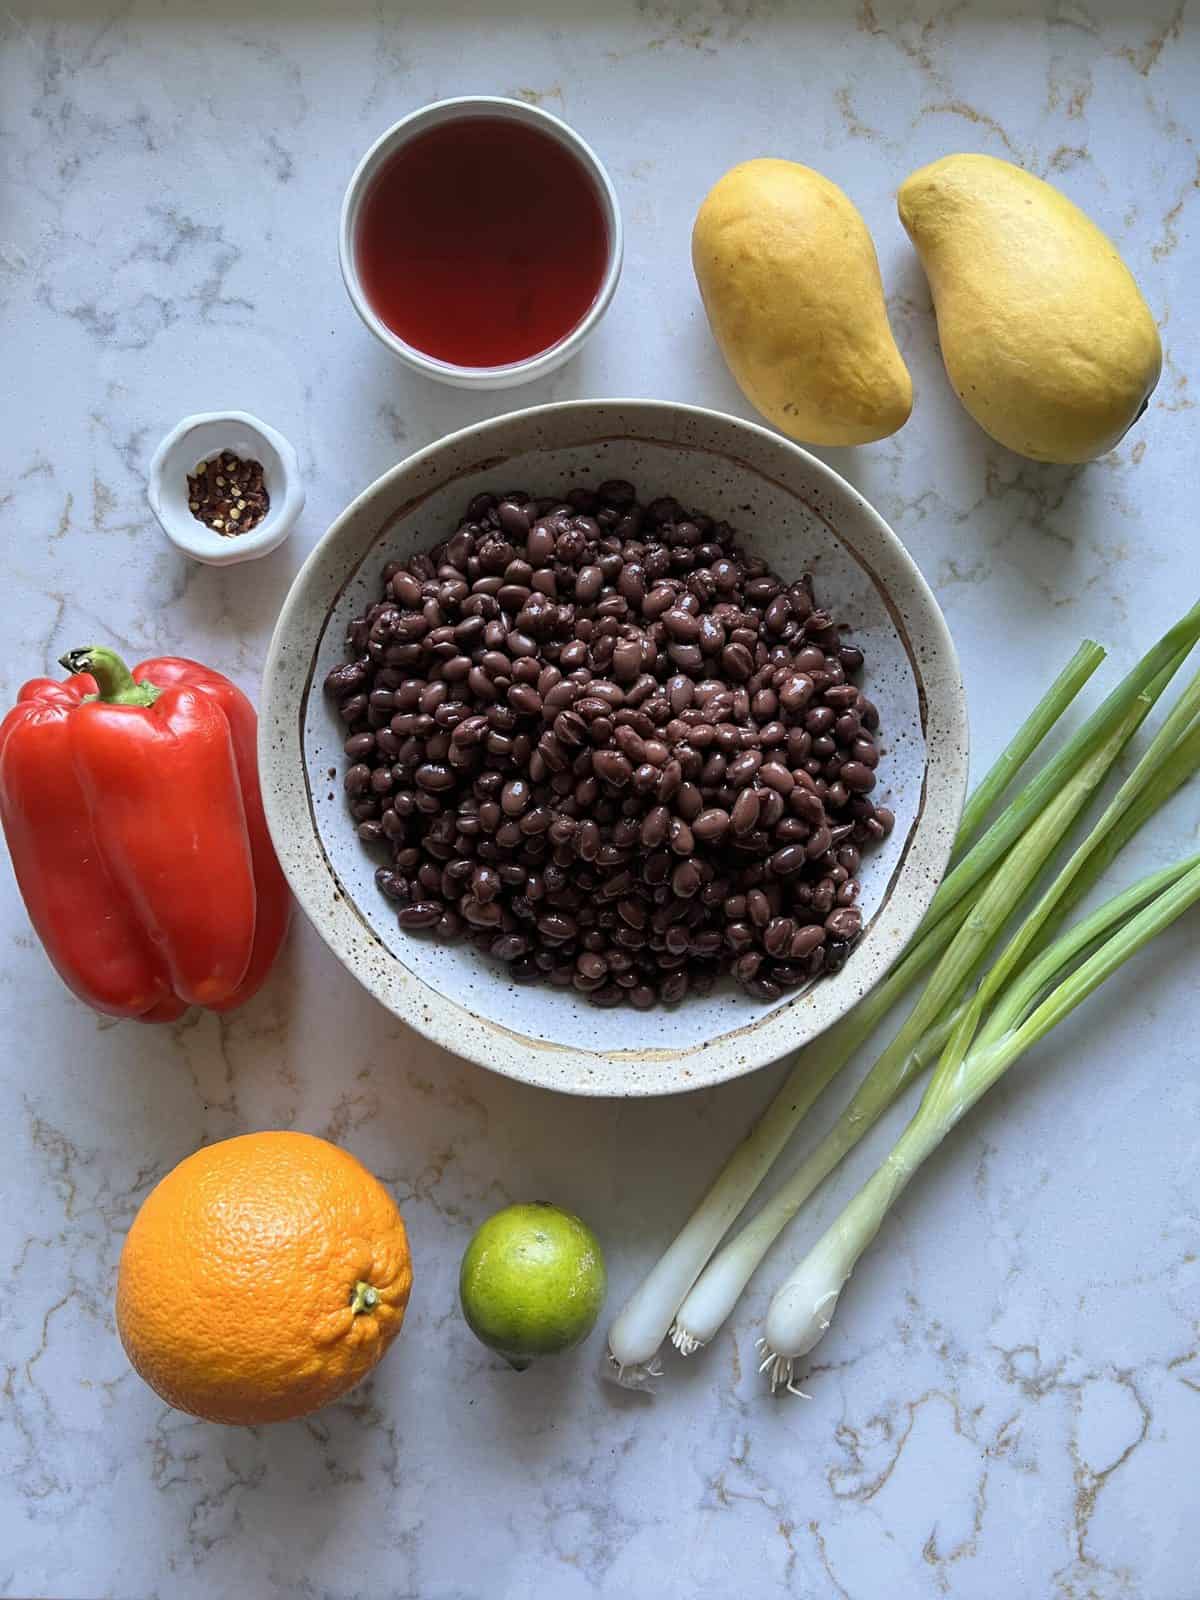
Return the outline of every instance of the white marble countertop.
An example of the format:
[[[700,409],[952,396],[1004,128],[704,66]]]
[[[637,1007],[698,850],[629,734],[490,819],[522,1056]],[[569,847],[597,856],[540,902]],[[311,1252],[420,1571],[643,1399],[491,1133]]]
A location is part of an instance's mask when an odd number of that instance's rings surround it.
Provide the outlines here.
[[[177,649],[213,662],[253,691],[276,610],[304,553],[350,496],[407,451],[476,417],[547,398],[632,394],[695,400],[747,415],[711,344],[690,276],[687,230],[708,183],[735,160],[771,152],[814,164],[847,188],[872,225],[918,402],[911,425],[885,444],[828,455],[889,517],[937,590],[962,654],[982,763],[1085,633],[1111,644],[1114,671],[1196,591],[1196,287],[1200,263],[1200,20],[1179,0],[1124,5],[817,3],[793,10],[763,0],[413,4],[19,0],[0,19],[0,293],[6,370],[0,463],[5,699],[71,645],[112,639],[133,657]],[[417,1597],[421,1600],[725,1600],[729,1595],[1194,1600],[1200,1581],[1195,1445],[1200,1433],[1200,1128],[1194,916],[1088,1005],[972,1116],[898,1206],[884,1251],[851,1287],[802,1401],[771,1402],[754,1370],[752,1343],[783,1251],[727,1336],[647,1401],[596,1382],[600,1330],[579,1358],[514,1376],[477,1347],[455,1312],[456,1264],[472,1225],[509,1198],[551,1197],[588,1217],[606,1241],[617,1305],[776,1082],[772,1070],[715,1093],[641,1104],[588,1103],[526,1090],[438,1053],[369,1001],[302,924],[265,993],[228,1021],[200,1013],[162,1029],[102,1023],[63,991],[36,945],[5,867],[0,1111],[0,1595],[72,1597]],[[130,1373],[114,1331],[111,1293],[123,1231],[153,1181],[200,1142],[270,1125],[304,1128],[341,1140],[394,1187],[414,1236],[417,1281],[407,1330],[372,1383],[311,1421],[250,1432],[211,1427],[170,1411]],[[611,166],[628,228],[626,271],[610,316],[579,360],[530,391],[475,398],[410,377],[358,325],[336,272],[335,211],[353,161],[378,130],[421,101],[466,90],[521,94],[574,121]],[[896,184],[916,165],[953,149],[987,150],[1060,182],[1118,241],[1161,321],[1168,363],[1150,412],[1115,454],[1087,469],[1040,469],[990,445],[956,406],[941,371],[924,281],[893,212]],[[144,500],[144,472],[157,439],[181,414],[221,405],[254,410],[294,439],[308,482],[308,508],[290,544],[267,561],[222,572],[190,565],[161,539]],[[1113,879],[1178,855],[1196,835],[1196,795],[1180,798]],[[821,1198],[804,1238],[884,1148],[899,1110]]]

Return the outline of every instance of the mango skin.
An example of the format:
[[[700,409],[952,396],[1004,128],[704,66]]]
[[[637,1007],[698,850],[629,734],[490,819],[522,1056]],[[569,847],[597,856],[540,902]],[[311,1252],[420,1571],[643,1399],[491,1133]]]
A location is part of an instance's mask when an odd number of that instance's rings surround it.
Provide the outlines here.
[[[784,434],[817,445],[856,445],[887,437],[906,423],[912,408],[912,381],[892,336],[874,244],[861,215],[840,188],[809,167],[766,157],[744,163],[728,171],[709,192],[696,217],[691,243],[694,271],[714,337],[731,372],[748,401]]]
[[[911,173],[897,194],[900,218],[918,252],[932,291],[944,364],[951,383],[967,411],[990,436],[1017,453],[1045,463],[1082,463],[1108,453],[1141,415],[1161,373],[1162,352],[1155,320],[1112,241],[1057,189],[1009,162],[985,155],[957,153]]]

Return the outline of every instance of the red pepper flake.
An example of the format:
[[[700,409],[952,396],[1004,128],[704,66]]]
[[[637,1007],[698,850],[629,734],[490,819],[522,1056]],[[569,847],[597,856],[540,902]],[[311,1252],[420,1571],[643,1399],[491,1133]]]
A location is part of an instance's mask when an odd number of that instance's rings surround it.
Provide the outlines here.
[[[230,452],[224,452],[198,464],[195,473],[188,475],[188,505],[194,517],[222,537],[233,537],[251,530],[261,523],[269,510],[270,500],[264,481],[264,469],[257,460],[244,460]]]

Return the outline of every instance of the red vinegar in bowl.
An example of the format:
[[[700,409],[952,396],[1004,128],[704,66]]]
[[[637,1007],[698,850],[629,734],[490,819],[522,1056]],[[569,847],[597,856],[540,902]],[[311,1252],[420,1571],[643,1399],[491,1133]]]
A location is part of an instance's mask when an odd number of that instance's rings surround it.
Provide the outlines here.
[[[577,326],[592,306],[606,274],[610,242],[601,202],[588,171],[562,142],[525,124],[501,117],[477,116],[441,123],[411,138],[384,162],[362,198],[355,238],[355,258],[362,289],[377,317],[404,342],[433,359],[469,368],[498,367],[527,360],[553,347]]]

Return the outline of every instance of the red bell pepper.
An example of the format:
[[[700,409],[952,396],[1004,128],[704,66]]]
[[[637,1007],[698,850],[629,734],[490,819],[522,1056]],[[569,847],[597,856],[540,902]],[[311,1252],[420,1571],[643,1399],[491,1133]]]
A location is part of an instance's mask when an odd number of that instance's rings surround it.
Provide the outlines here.
[[[52,962],[72,991],[101,1012],[149,1021],[174,1020],[192,1003],[225,1012],[251,997],[266,977],[286,933],[291,901],[267,831],[258,784],[254,709],[236,686],[216,672],[183,658],[158,658],[130,670],[113,652],[96,646],[61,658],[72,678],[28,682],[0,727],[0,815],[26,908]]]

